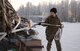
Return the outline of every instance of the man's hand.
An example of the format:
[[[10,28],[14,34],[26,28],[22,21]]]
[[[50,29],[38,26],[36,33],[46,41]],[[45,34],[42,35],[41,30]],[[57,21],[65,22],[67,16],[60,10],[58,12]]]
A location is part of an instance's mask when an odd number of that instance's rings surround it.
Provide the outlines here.
[[[41,25],[42,22],[39,22],[38,25]]]
[[[64,28],[64,26],[65,25],[61,24],[60,28]]]

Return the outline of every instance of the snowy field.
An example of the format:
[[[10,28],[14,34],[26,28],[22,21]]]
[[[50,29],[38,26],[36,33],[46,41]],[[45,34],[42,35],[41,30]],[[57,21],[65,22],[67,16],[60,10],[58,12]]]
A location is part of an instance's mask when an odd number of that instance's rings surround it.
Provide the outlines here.
[[[80,23],[69,23],[65,22],[64,24],[63,22],[64,26],[63,31],[61,39],[62,51],[80,51]],[[36,28],[35,28],[39,33],[38,37],[42,40],[42,44],[44,45],[43,51],[46,51],[46,47],[47,43],[45,35],[45,27],[41,26],[36,26]],[[52,45],[51,51],[57,51],[56,48],[54,41],[53,40]]]

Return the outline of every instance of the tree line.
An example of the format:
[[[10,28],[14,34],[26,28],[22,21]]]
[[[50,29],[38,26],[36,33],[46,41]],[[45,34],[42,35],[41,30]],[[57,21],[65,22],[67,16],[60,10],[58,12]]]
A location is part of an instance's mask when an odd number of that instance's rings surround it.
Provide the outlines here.
[[[70,22],[80,22],[80,1],[72,0],[71,1],[70,3],[69,0],[64,0],[66,1],[62,0],[61,3],[56,4],[48,3],[47,5],[45,1],[43,4],[39,4],[38,6],[33,5],[31,2],[28,2],[24,8],[24,4],[23,6],[22,4],[17,12],[20,16],[28,18],[30,15],[42,15],[46,16],[50,14],[48,13],[51,11],[49,11],[52,7],[56,7],[58,11],[58,13],[57,13],[59,17],[61,20],[61,21]]]

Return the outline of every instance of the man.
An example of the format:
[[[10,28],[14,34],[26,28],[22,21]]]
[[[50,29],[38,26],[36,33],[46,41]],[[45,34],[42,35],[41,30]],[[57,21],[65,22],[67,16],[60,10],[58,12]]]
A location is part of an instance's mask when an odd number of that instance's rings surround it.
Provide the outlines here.
[[[45,31],[46,35],[46,38],[48,42],[47,45],[47,51],[50,51],[53,39],[55,40],[55,44],[56,44],[57,51],[62,51],[61,44],[60,45],[60,40],[58,40],[54,39],[54,37],[56,34],[59,28],[61,28],[61,25],[62,25],[56,13],[57,13],[57,9],[56,8],[52,8],[50,11],[50,16],[47,17],[45,21],[46,22],[42,22],[46,24],[39,23],[39,25],[47,26],[46,29],[46,33]],[[60,26],[58,26],[59,24]],[[51,25],[52,25],[52,26],[51,27]]]

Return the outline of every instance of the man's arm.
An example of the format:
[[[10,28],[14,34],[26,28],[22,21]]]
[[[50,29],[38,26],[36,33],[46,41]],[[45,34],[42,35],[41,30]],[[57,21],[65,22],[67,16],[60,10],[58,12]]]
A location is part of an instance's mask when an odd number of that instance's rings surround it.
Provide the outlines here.
[[[58,25],[60,25],[60,28],[63,28],[64,26],[61,22],[59,18],[57,16]]]
[[[47,17],[44,22],[39,22],[38,25],[47,26],[49,26],[44,24],[45,23],[49,23],[49,17]]]

